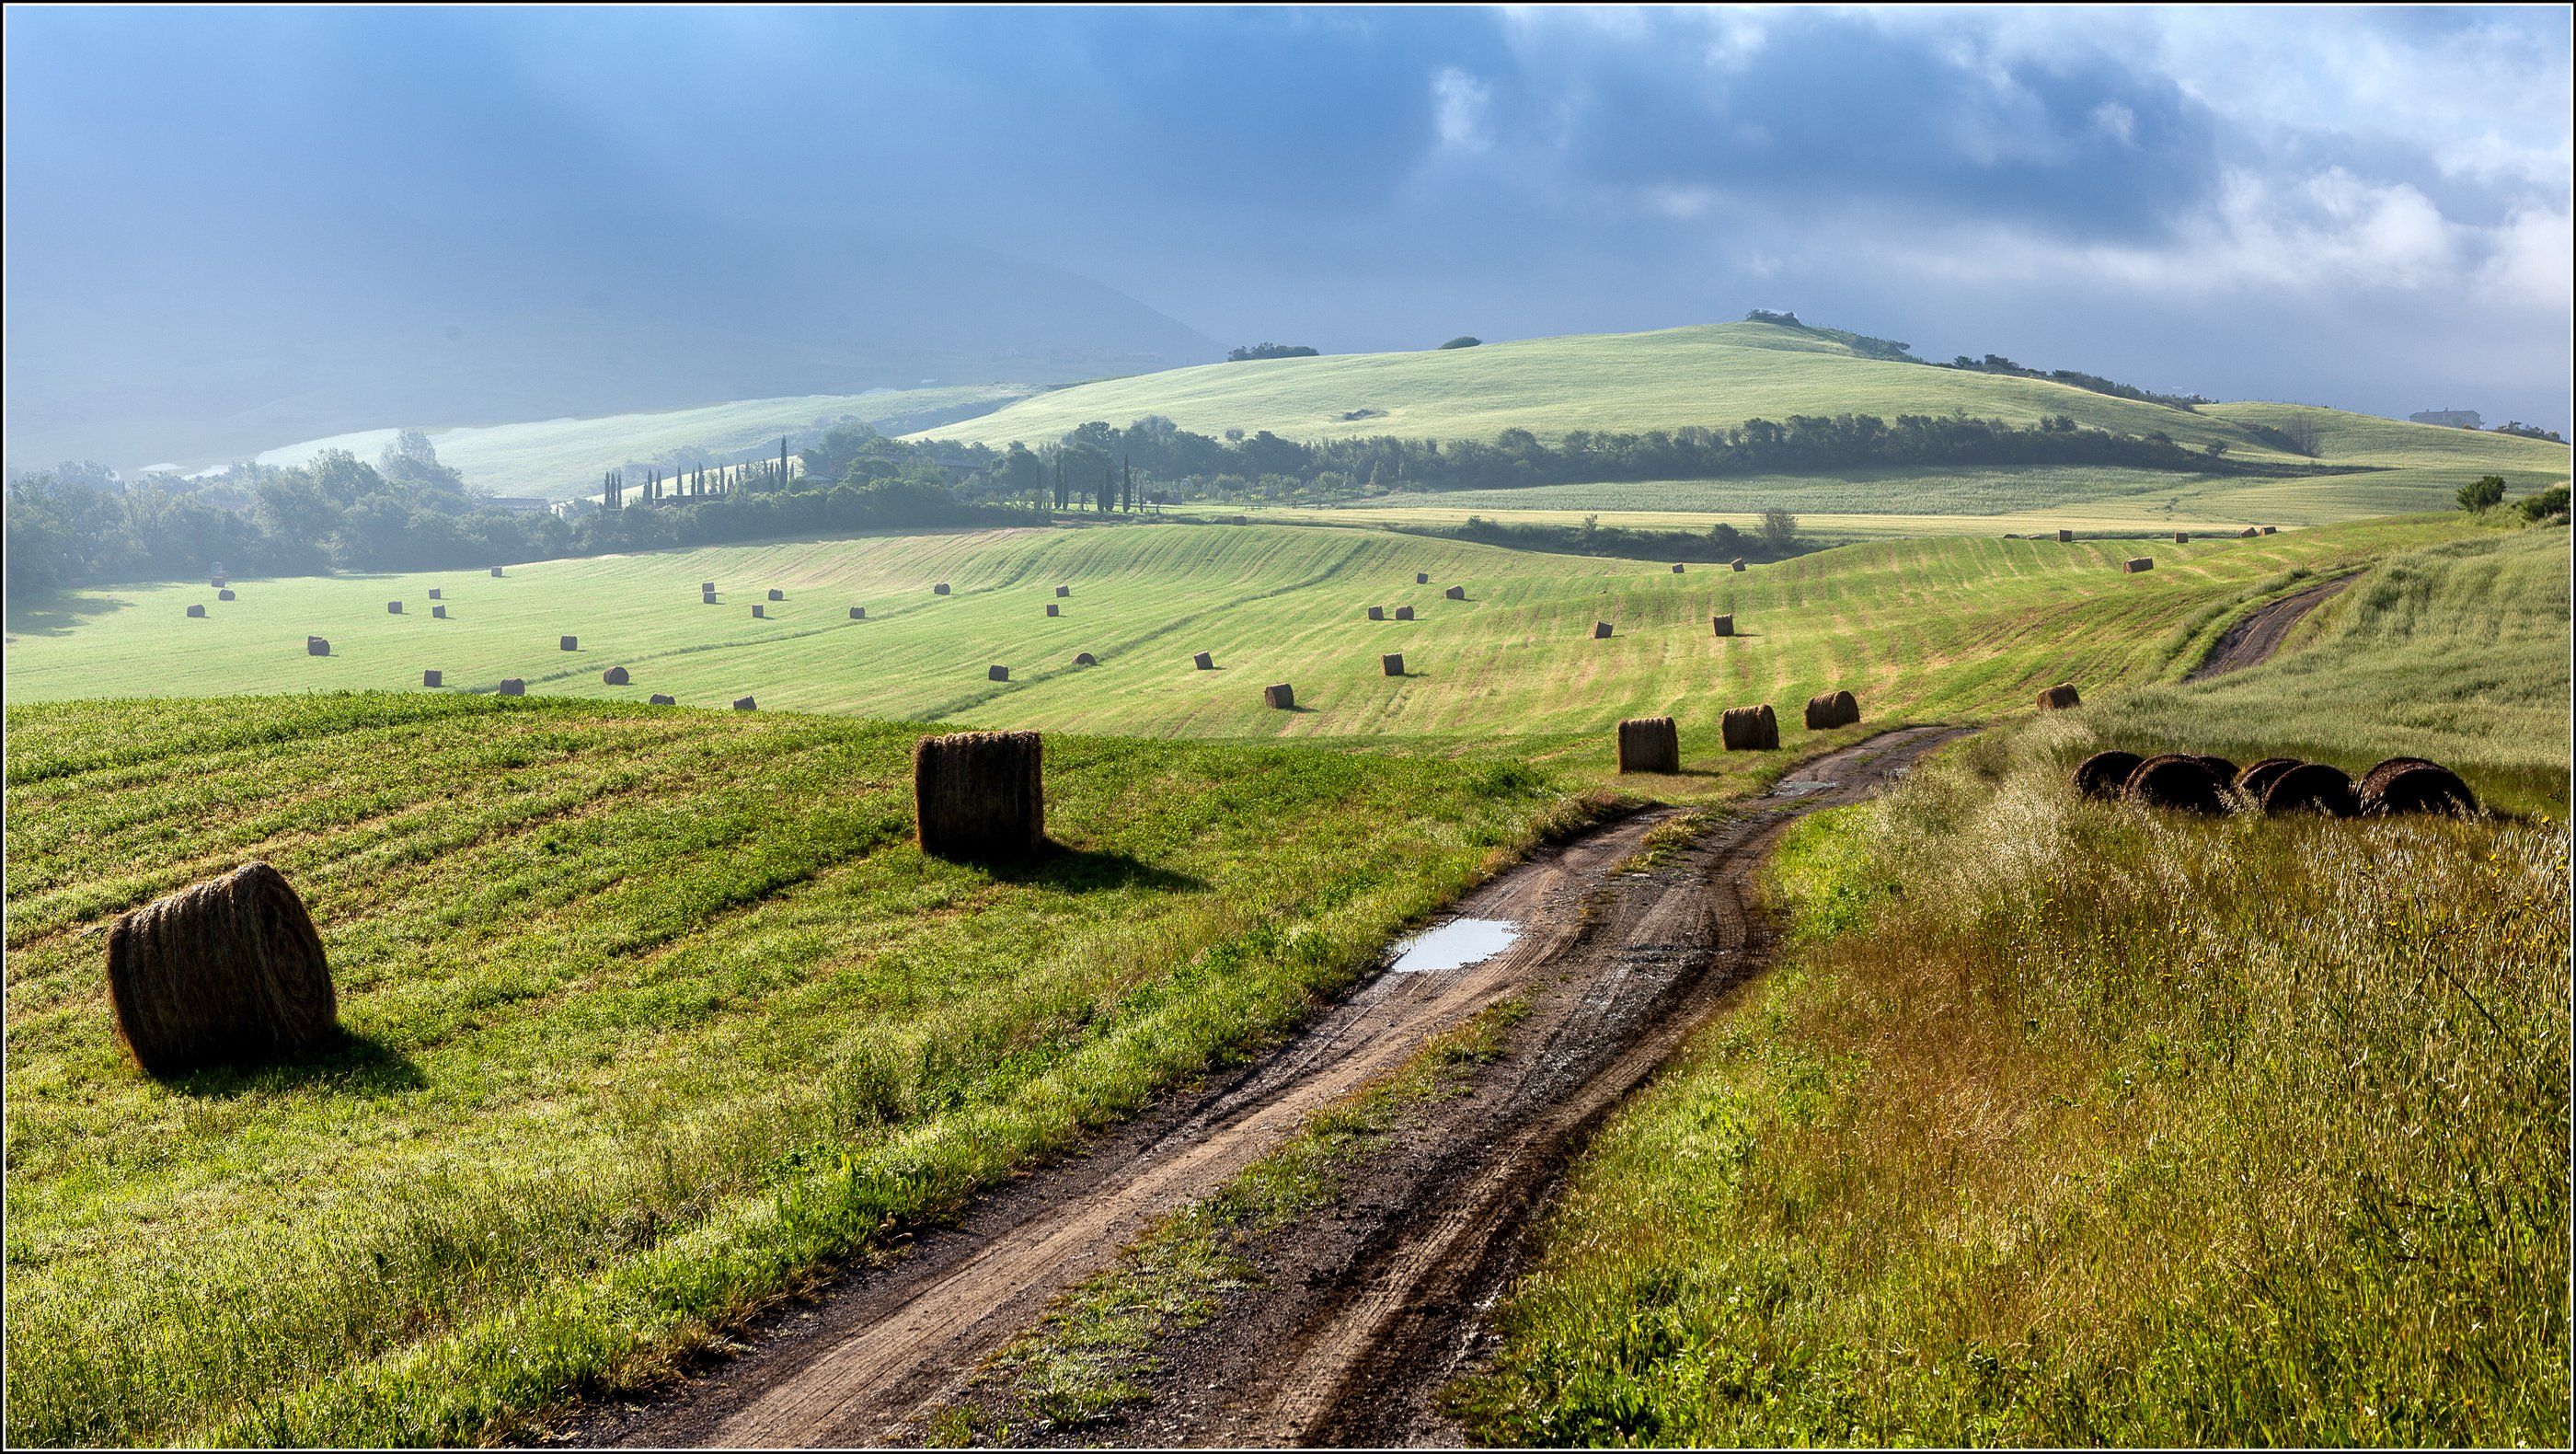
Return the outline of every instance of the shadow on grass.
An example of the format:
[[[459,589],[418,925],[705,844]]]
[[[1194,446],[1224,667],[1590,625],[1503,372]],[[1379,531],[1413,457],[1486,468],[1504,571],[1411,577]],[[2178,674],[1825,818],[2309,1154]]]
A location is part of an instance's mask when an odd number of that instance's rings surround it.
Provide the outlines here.
[[[162,1083],[180,1093],[214,1099],[313,1088],[366,1096],[386,1095],[425,1088],[429,1081],[412,1059],[369,1035],[344,1033],[336,1044],[303,1054],[246,1066],[204,1068],[167,1076]]]
[[[1044,888],[1067,893],[1084,893],[1138,887],[1159,891],[1203,890],[1209,885],[1199,877],[1155,866],[1124,852],[1075,849],[1051,842],[1038,854],[1015,858],[978,860],[979,865],[1003,882]]]
[[[91,621],[131,607],[135,604],[132,600],[114,596],[79,596],[67,594],[50,594],[34,602],[8,607],[5,619],[5,631],[10,635],[55,636],[68,634]]]

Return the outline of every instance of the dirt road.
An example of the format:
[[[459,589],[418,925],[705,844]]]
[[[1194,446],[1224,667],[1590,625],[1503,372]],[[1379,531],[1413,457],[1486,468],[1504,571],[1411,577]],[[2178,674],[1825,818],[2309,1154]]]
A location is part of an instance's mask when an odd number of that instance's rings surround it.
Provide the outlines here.
[[[1216,1188],[1289,1135],[1311,1112],[1407,1062],[1429,1038],[1508,996],[1528,1004],[1500,1058],[1364,1162],[1320,1221],[1263,1254],[1263,1286],[1161,1352],[1151,1401],[1081,1438],[1100,1443],[1365,1444],[1455,1440],[1428,1398],[1479,1347],[1482,1308],[1512,1269],[1526,1225],[1584,1135],[1762,961],[1751,883],[1767,845],[1797,813],[1865,797],[1956,730],[1921,728],[1888,733],[1814,762],[1650,871],[1619,871],[1670,810],[1642,813],[1532,858],[1461,901],[1457,916],[1517,921],[1521,936],[1494,958],[1448,971],[1379,974],[1281,1050],[1229,1080],[1140,1119],[1093,1152],[989,1196],[956,1230],[926,1236],[907,1258],[849,1275],[816,1303],[753,1332],[748,1351],[654,1403],[599,1413],[571,1436],[578,1441],[658,1445],[839,1445],[914,1442],[989,1355],[1027,1327],[1059,1292],[1104,1267],[1157,1219]]]
[[[2349,585],[2355,577],[2347,576],[2311,585],[2248,613],[2228,628],[2212,646],[2207,656],[2184,675],[2187,682],[2217,676],[2260,664],[2272,656],[2295,625],[2320,604]]]

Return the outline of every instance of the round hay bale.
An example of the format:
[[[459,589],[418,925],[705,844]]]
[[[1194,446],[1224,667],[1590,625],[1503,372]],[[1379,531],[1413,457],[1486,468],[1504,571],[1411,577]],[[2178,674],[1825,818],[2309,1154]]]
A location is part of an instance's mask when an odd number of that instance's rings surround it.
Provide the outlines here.
[[[1068,585],[1059,585],[1054,588],[1054,595],[1059,598],[1065,598],[1069,597],[1070,589]]]
[[[720,604],[718,596],[713,592],[702,593],[701,603],[709,605]]]
[[[443,592],[441,588],[430,588],[427,592],[427,597],[429,600],[436,601],[443,599]]]
[[[195,619],[203,619],[207,614],[205,605],[192,603],[185,608],[185,617]]]
[[[1045,615],[1050,618],[1059,617],[1060,611],[1057,604],[1050,602],[1045,605]]]
[[[1200,652],[1193,655],[1194,668],[1198,670],[1214,670],[1215,664],[1211,654],[1207,652]]]
[[[1289,683],[1279,683],[1265,687],[1263,693],[1265,706],[1272,709],[1293,710],[1295,705],[1293,689]]]
[[[197,884],[127,912],[111,929],[106,947],[107,975],[117,1034],[140,1068],[156,1077],[214,1064],[242,1064],[328,1045],[337,1040],[336,998],[323,948],[304,903],[276,869],[256,860],[218,878]]]
[[[2117,801],[2122,795],[2127,779],[2143,761],[2140,755],[2122,750],[2108,750],[2092,754],[2077,765],[2072,778],[2074,788],[2081,797],[2097,801]]]
[[[755,697],[749,695],[733,700],[732,708],[737,711],[749,712],[758,710]]]
[[[766,593],[766,599],[771,602],[784,602],[783,590],[776,588],[771,588]]]
[[[1414,610],[1411,606],[1398,606],[1394,612],[1394,618],[1399,621],[1410,621],[1416,618]]]
[[[1730,562],[1730,567],[1733,572],[1741,573],[1747,570],[1747,563],[1741,558],[1736,558]]]
[[[717,588],[716,583],[712,580],[706,580],[701,582],[701,588],[702,594],[706,594],[715,592]]]
[[[1733,613],[1712,616],[1713,634],[1718,637],[1731,637],[1735,635],[1735,623]]]
[[[1849,725],[1858,723],[1862,718],[1855,696],[1847,690],[1838,690],[1834,694],[1838,725]]]
[[[2055,533],[2057,543],[2072,543],[2075,537],[2071,529],[2060,528]]]
[[[2269,525],[2265,525],[2260,528],[2260,534],[2266,536],[2272,535],[2277,533],[2277,527]]]
[[[2141,557],[2126,560],[2123,565],[2124,573],[2144,573],[2152,570],[2154,566],[2152,558]]]
[[[2060,684],[2044,690],[2038,696],[2037,705],[2040,710],[2063,710],[2081,706],[2081,698],[2076,688],[2071,684]]]
[[[2189,542],[2190,537],[2188,532],[2176,532],[2173,537],[2174,543],[2179,544],[2185,544]]]
[[[1467,598],[1463,586],[1452,585],[1444,591],[1444,599],[1461,601]]]
[[[2360,805],[2351,779],[2344,772],[2327,764],[2301,763],[2277,773],[2266,785],[2258,801],[2267,817],[2295,812],[2313,812],[2340,819],[2356,815]]]
[[[934,585],[933,590],[935,596],[947,596],[951,594],[951,588],[948,583],[942,582]]]
[[[326,639],[315,636],[308,636],[306,646],[309,655],[326,657],[331,654],[330,644]]]
[[[1676,563],[1671,566],[1671,573],[1676,574],[1685,574],[1685,568],[1683,564]]]
[[[1725,709],[1721,717],[1721,742],[1726,751],[1764,750],[1778,746],[1776,719],[1768,703],[1755,706]]]
[[[423,687],[435,688],[443,686],[443,672],[438,669],[425,669],[423,673]]]
[[[2249,526],[2239,532],[2239,538],[2253,538],[2260,533],[2253,527]]]
[[[447,619],[447,608],[443,603],[431,606],[431,614],[434,619]]]
[[[1431,581],[1427,573],[1417,572],[1415,579],[1416,584],[1427,584]]]
[[[1391,677],[1403,677],[1406,673],[1403,655],[1399,653],[1382,654],[1381,660],[1382,674]]]
[[[1007,682],[1009,678],[1009,672],[1007,667],[1002,665],[990,665],[988,669],[988,680],[995,682]]]
[[[1804,725],[1811,730],[1824,730],[1837,725],[1834,716],[1835,706],[1831,692],[1811,697],[1804,710]]]
[[[916,825],[920,848],[929,855],[954,859],[989,855],[1012,856],[1036,852],[1044,843],[1042,742],[1039,732],[965,732],[919,739],[915,752]]]
[[[566,652],[578,651],[578,637],[571,635],[564,635],[559,638],[559,649]]]
[[[496,566],[489,569],[489,575],[494,578],[500,578],[504,576],[504,571],[502,567]]]
[[[2235,776],[2233,784],[2237,791],[2259,803],[2265,790],[2273,780],[2289,769],[2300,765],[2300,759],[2271,757],[2262,759],[2241,769]]]
[[[227,583],[228,578],[220,573],[216,573],[210,577],[210,588],[219,589],[223,588]]]
[[[1077,666],[1092,666],[1097,664],[1097,659],[1093,653],[1086,651],[1077,653],[1073,660],[1073,664]]]
[[[2145,759],[2131,772],[2122,789],[2125,799],[2148,806],[2204,814],[2217,814],[2225,811],[2218,780],[2198,756],[2185,754],[2164,754]]]
[[[2439,765],[2428,760],[2416,757],[2400,756],[2381,760],[2368,769],[2358,781],[2357,791],[2365,805],[2377,797],[2388,781],[2398,773],[2410,767]]]
[[[403,603],[399,600],[387,601],[386,609],[388,614],[403,615]]]
[[[1366,607],[1366,619],[1373,621],[1383,621],[1385,617],[1385,607],[1376,605]]]
[[[648,699],[648,704],[660,706],[676,706],[676,698],[670,694],[654,693]]]
[[[236,593],[230,589],[220,589],[218,593],[218,601],[229,602],[236,600]]]
[[[2196,754],[2222,786],[2231,785],[2239,772],[2238,765],[2231,760],[2216,755]]]
[[[2437,764],[2425,763],[2404,768],[2388,776],[2359,806],[2372,816],[2392,816],[2408,814],[2443,814],[2470,817],[2479,811],[2478,802],[2466,783],[2450,770]]]
[[[866,618],[866,609],[862,606],[850,606],[848,610],[848,620],[862,620]]]
[[[1677,773],[1681,770],[1676,720],[1668,715],[1624,720],[1617,725],[1618,771],[1622,773],[1638,772]]]
[[[765,605],[760,603],[753,603],[750,608],[751,616],[756,619],[766,619]]]
[[[519,697],[525,694],[525,684],[523,679],[515,678],[506,678],[499,683],[498,694],[507,697]]]
[[[1592,629],[1592,639],[1609,639],[1613,634],[1613,627],[1611,623],[1597,620]]]
[[[622,666],[613,666],[603,671],[602,678],[604,684],[618,686],[630,684],[630,675],[628,669]]]

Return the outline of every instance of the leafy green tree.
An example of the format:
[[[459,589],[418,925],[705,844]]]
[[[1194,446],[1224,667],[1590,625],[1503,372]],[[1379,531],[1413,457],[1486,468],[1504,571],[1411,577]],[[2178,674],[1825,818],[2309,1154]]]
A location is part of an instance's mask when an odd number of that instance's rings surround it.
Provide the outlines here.
[[[2526,520],[2535,522],[2555,516],[2568,515],[2570,508],[2570,487],[2563,483],[2525,497],[2516,506]]]
[[[1763,511],[1759,534],[1766,546],[1775,552],[1785,552],[1794,546],[1796,539],[1797,523],[1794,516],[1787,510],[1776,507]]]
[[[2480,512],[2493,508],[2502,503],[2506,488],[2504,480],[2499,476],[2485,475],[2459,488],[2455,497],[2461,510],[2472,513]]]

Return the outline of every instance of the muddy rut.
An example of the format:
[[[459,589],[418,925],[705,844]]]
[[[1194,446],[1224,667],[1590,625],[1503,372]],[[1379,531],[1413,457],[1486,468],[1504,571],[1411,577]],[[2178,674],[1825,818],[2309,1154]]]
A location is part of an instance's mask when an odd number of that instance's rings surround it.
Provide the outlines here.
[[[2267,662],[2277,651],[2291,629],[2319,605],[2351,584],[2354,576],[2344,576],[2301,589],[2246,614],[2224,631],[2201,662],[2185,673],[2184,681],[2202,680]]]
[[[1501,954],[1459,969],[1378,974],[1274,1054],[1109,1136],[1094,1151],[987,1195],[956,1229],[927,1234],[899,1260],[849,1273],[814,1302],[755,1328],[744,1352],[649,1403],[596,1412],[569,1436],[580,1443],[748,1446],[886,1444],[919,1441],[929,1418],[964,1393],[984,1360],[1031,1324],[1058,1293],[1103,1268],[1161,1217],[1213,1191],[1287,1137],[1310,1113],[1405,1064],[1436,1034],[1509,997],[1527,1005],[1499,1058],[1477,1072],[1464,1094],[1437,1102],[1349,1173],[1334,1205],[1260,1253],[1261,1287],[1233,1296],[1218,1317],[1159,1348],[1150,1400],[1079,1434],[1084,1443],[1273,1445],[1456,1442],[1432,1395],[1483,1348],[1483,1310],[1518,1262],[1522,1236],[1582,1138],[1763,960],[1751,881],[1773,838],[1798,813],[1863,798],[1958,730],[1919,727],[1888,733],[1813,761],[1649,870],[1623,869],[1673,809],[1643,812],[1535,856],[1466,897],[1455,915],[1516,921],[1523,931]]]

